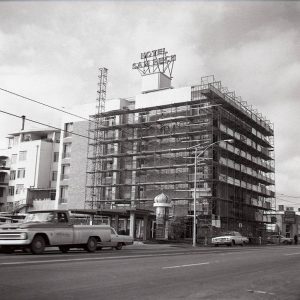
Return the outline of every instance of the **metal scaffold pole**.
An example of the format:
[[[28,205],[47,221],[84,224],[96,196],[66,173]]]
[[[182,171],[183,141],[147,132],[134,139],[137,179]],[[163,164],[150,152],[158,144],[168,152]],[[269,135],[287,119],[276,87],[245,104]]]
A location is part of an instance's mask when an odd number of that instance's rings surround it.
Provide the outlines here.
[[[102,159],[100,158],[102,151],[103,144],[101,142],[104,138],[104,132],[100,129],[104,126],[103,121],[102,114],[105,110],[106,93],[107,79],[108,69],[104,68],[100,68],[98,78],[99,78],[98,87],[98,94],[95,115],[90,117],[89,130],[89,136],[87,164],[86,185],[85,206],[86,208],[95,209],[100,208],[101,193],[101,189],[99,186],[102,180],[102,173],[98,171],[102,170]]]

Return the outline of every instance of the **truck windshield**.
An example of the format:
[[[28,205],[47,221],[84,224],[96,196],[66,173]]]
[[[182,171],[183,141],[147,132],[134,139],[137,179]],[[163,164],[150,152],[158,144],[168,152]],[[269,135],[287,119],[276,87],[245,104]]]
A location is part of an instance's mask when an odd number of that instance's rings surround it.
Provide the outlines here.
[[[54,217],[54,216],[53,212],[40,212],[38,213],[31,213],[27,215],[24,221],[25,223],[28,222],[49,222],[53,221]]]

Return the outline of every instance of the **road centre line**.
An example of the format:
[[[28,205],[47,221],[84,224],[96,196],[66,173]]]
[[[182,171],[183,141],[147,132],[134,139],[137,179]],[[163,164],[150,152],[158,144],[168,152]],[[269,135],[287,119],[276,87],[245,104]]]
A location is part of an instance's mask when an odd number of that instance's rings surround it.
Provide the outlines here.
[[[157,253],[149,254],[134,255],[118,256],[96,257],[71,258],[61,259],[55,259],[47,261],[48,260],[33,260],[29,261],[9,262],[0,263],[0,266],[17,265],[23,265],[47,263],[71,262],[90,261],[101,261],[111,259],[116,259],[116,260],[132,258],[138,258],[155,257],[162,256],[185,255],[198,255],[196,254],[203,255],[218,254],[222,256],[224,255],[241,254],[249,253],[253,252],[259,249],[247,249],[247,251],[233,251],[224,253],[217,251],[211,251],[204,253],[200,253],[203,251],[198,251],[186,252],[188,251],[180,252]],[[52,258],[53,254],[51,255],[43,255],[43,258]],[[293,253],[287,255],[296,255],[300,253]],[[68,255],[62,255],[65,257],[69,256]]]
[[[116,259],[131,258],[135,258],[152,257],[156,255],[137,255],[135,256],[119,256],[103,257],[91,258],[93,257],[83,258],[63,259],[58,259],[46,261],[46,260],[27,261],[19,262],[12,262],[0,263],[0,265],[20,265],[46,263],[68,262],[81,261],[95,261],[99,260],[100,261],[110,259]],[[161,256],[165,256],[168,254],[161,254]]]
[[[178,268],[189,267],[193,266],[206,265],[210,264],[210,262],[206,262],[202,263],[193,264],[179,265],[166,267],[162,267],[162,269],[171,269]]]
[[[31,264],[50,263],[66,262],[70,262],[79,261],[77,262],[84,261],[101,261],[111,259],[116,259],[118,260],[130,258],[138,258],[153,257],[157,257],[158,255],[156,254],[146,254],[142,255],[136,255],[118,256],[98,257],[94,257],[76,258],[64,259],[44,260],[20,261],[22,262],[8,262],[0,263],[0,266],[11,265],[26,265]],[[170,253],[166,253],[162,254],[158,254],[160,255],[158,256],[170,256]],[[174,256],[174,254],[178,254],[183,255],[188,253],[177,252],[179,253],[172,253]]]
[[[263,294],[272,295],[276,295],[273,293],[264,291],[256,290],[247,290],[248,292],[258,294]]]
[[[129,257],[136,258],[142,257],[163,256],[184,255],[195,255],[202,254],[200,255],[217,254],[223,254],[223,252],[217,251],[211,251],[203,253],[200,253],[203,251],[183,251],[177,252],[169,251],[171,252],[163,253],[156,253],[158,252],[147,254],[134,255],[120,256],[112,256],[92,258],[88,258],[86,257],[82,258],[61,259],[59,261],[79,260],[83,259],[87,260],[90,259],[94,260],[95,259],[110,259],[115,258],[119,259],[124,258],[131,258]],[[70,252],[69,254],[60,254],[60,257],[73,257],[70,255],[83,255],[80,253],[74,253]],[[41,257],[46,258],[52,258],[57,254],[51,253],[53,254],[48,254],[44,253]],[[18,256],[11,256],[8,258],[25,257],[33,257],[30,255],[22,255]],[[228,252],[228,254],[233,254],[238,252],[235,251],[233,252]],[[24,262],[26,263],[35,262],[33,259],[32,261]],[[8,263],[1,263],[0,261],[0,265],[3,264],[10,264]],[[50,260],[55,262],[57,260]],[[40,262],[44,262],[42,261],[37,261]],[[13,262],[16,263],[18,262]]]
[[[57,263],[64,262],[68,262],[95,261],[101,261],[110,259],[114,259],[118,260],[130,258],[140,258],[153,257],[164,256],[181,255],[194,254],[192,255],[199,254],[201,253],[194,252],[190,253],[191,252],[179,252],[175,253],[173,252],[171,253],[162,253],[158,255],[157,253],[153,254],[134,255],[120,256],[95,257],[74,258],[64,259],[42,260],[18,261],[20,262],[6,262],[0,263],[0,266],[7,266],[20,265],[41,264]],[[212,252],[212,254],[218,254],[220,253],[214,252]],[[47,257],[53,257],[51,254],[51,256],[47,255]],[[46,258],[46,255],[42,257]],[[210,254],[210,253],[206,253],[206,254]]]
[[[283,256],[289,256],[296,255],[300,255],[300,252],[296,253],[283,254],[285,255]]]

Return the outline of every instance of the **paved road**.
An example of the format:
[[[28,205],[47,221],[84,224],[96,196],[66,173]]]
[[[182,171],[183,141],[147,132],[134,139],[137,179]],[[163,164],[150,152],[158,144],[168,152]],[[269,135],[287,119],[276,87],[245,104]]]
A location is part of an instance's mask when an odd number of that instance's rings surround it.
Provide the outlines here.
[[[91,254],[80,251],[63,254],[53,250],[39,256],[19,252],[11,255],[0,254],[0,300],[31,299],[114,299],[144,299],[235,299],[300,299],[300,246],[235,247],[205,248],[192,248],[188,246],[152,245],[139,245],[128,247],[121,251],[107,249]]]

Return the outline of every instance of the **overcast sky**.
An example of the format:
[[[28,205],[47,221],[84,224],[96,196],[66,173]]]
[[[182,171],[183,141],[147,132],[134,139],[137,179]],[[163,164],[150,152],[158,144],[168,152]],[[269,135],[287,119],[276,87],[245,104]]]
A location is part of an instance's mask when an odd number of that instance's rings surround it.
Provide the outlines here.
[[[278,199],[285,199],[284,205],[300,207],[300,97],[300,3],[292,1],[210,1],[60,1],[42,2],[36,1],[8,2],[0,1],[0,87],[61,108],[95,101],[96,97],[98,68],[104,66],[109,69],[107,98],[135,96],[141,90],[141,78],[137,70],[131,70],[132,63],[140,60],[140,52],[165,47],[169,54],[177,54],[173,75],[173,86],[178,87],[200,83],[201,77],[213,74],[226,86],[256,108],[273,123],[275,128],[276,188]],[[56,126],[60,125],[61,115],[40,106],[34,105],[19,98],[0,91],[0,110],[19,115]],[[5,136],[20,129],[22,123],[19,119],[0,113],[0,148],[6,148]]]

